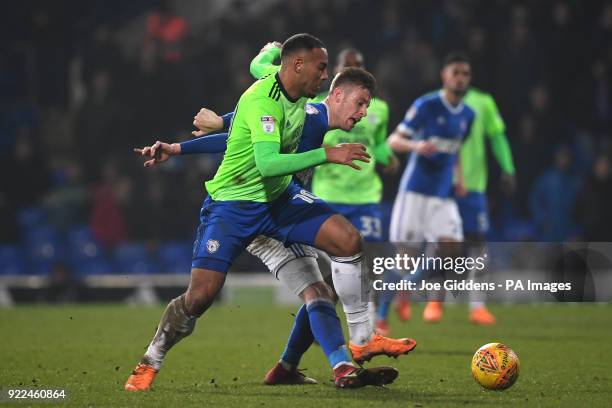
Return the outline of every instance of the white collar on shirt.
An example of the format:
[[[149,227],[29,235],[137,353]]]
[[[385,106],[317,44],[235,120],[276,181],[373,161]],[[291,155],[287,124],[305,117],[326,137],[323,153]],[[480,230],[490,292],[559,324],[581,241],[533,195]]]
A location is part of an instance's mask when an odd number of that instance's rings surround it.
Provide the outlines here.
[[[457,114],[461,112],[464,106],[464,104],[462,100],[457,106],[452,106],[452,104],[445,98],[444,91],[440,89],[439,94],[440,98],[445,107],[446,107],[451,114]]]

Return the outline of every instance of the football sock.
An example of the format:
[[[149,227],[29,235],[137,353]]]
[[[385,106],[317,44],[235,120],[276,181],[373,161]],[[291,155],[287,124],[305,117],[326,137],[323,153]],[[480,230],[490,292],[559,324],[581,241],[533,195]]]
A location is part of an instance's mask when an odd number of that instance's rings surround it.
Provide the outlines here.
[[[342,364],[350,364],[351,360],[347,350],[340,322],[333,303],[327,299],[317,299],[309,303],[306,307],[311,327],[312,333],[322,348],[332,368]]]
[[[368,280],[364,257],[360,253],[350,257],[331,257],[332,263],[332,277],[335,289],[342,304],[348,325],[350,340],[351,343],[357,345],[364,345],[368,343],[373,333],[373,327],[370,319],[369,306],[369,302],[371,286]]]
[[[488,275],[488,266],[484,255],[486,252],[486,243],[475,243],[467,242],[468,249],[467,252],[468,256],[475,259],[481,256],[485,263],[484,268],[478,269],[474,267],[470,269],[467,275],[467,279],[476,282],[483,283],[487,281]],[[485,306],[486,296],[486,292],[477,290],[468,291],[469,306],[471,311]]]
[[[302,305],[296,314],[294,324],[292,329],[286,346],[280,360],[281,364],[288,370],[292,370],[298,367],[301,357],[308,349],[313,342],[314,338],[311,328],[310,323],[309,313],[306,305]]]
[[[379,299],[379,305],[377,311],[377,320],[387,320],[390,306],[395,296],[396,292],[392,290],[385,290],[381,291]],[[394,270],[387,270],[384,274],[383,283],[398,283],[402,279],[400,275]]]
[[[185,337],[189,335],[193,332],[197,318],[196,316],[191,316],[186,312],[185,301],[185,294],[182,295],[172,300],[168,305],[163,314],[154,337],[140,363],[149,365],[158,370],[160,368],[164,358],[169,349]]]

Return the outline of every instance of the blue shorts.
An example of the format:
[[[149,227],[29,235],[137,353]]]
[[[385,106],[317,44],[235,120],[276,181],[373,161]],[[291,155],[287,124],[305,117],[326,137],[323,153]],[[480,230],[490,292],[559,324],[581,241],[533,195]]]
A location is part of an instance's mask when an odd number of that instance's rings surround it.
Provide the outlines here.
[[[329,203],[330,207],[337,212],[341,214],[349,220],[360,232],[365,241],[372,242],[383,242],[382,212],[379,204],[364,204],[360,205],[340,204],[335,204]]]
[[[463,224],[463,228],[464,234],[486,234],[489,229],[489,225],[487,199],[485,193],[473,192],[469,192],[465,197],[456,199]]]
[[[313,246],[317,234],[322,224],[335,213],[325,202],[295,183],[291,183],[276,201],[267,203],[244,201],[215,201],[209,195],[204,201],[200,214],[200,224],[197,230],[193,249],[192,268],[208,269],[226,273],[233,261],[250,243],[257,235],[265,235],[276,239],[287,245],[299,243]]]

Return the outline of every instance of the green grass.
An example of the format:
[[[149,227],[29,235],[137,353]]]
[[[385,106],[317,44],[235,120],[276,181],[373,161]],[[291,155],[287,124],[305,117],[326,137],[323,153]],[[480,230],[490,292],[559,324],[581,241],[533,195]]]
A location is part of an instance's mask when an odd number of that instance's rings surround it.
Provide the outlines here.
[[[369,387],[357,390],[336,390],[330,381],[330,372],[320,348],[314,347],[302,360],[308,374],[321,382],[315,386],[271,387],[260,384],[263,376],[279,356],[292,322],[291,309],[268,306],[226,306],[213,307],[199,322],[194,334],[173,349],[155,383],[152,391],[147,393],[125,393],[123,384],[150,339],[162,309],[113,306],[22,307],[0,310],[0,388],[37,387],[41,389],[66,388],[70,397],[65,401],[45,404],[56,406],[147,406],[185,406],[296,407],[401,407],[495,406],[610,406],[612,399],[612,351],[612,306],[594,305],[494,306],[500,323],[493,327],[475,327],[467,324],[465,307],[448,307],[443,322],[436,325],[426,325],[418,318],[405,325],[392,320],[394,334],[415,337],[420,344],[414,352],[397,360],[380,357],[369,365],[393,365],[401,371],[398,380],[386,388]],[[476,384],[469,373],[472,353],[481,345],[493,341],[505,342],[517,352],[521,360],[521,373],[516,385],[504,392],[486,391]],[[15,402],[14,406],[41,405],[30,402]],[[0,401],[0,407],[10,405]]]

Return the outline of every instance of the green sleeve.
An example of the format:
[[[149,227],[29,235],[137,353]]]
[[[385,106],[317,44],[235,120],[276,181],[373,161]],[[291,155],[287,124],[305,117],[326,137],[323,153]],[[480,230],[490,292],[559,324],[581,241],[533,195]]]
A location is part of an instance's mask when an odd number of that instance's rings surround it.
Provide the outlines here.
[[[503,172],[507,174],[513,175],[515,172],[511,150],[508,142],[506,137],[504,133],[499,133],[496,135],[490,136],[491,146],[493,153]]]
[[[302,153],[290,154],[280,154],[280,143],[274,142],[260,142],[253,145],[255,158],[255,163],[257,168],[263,177],[269,177],[290,175],[305,169],[325,163],[327,159],[324,147]]]
[[[393,153],[390,147],[386,142],[388,131],[389,111],[388,106],[384,101],[380,101],[381,105],[384,107],[381,111],[381,115],[382,117],[379,125],[376,131],[375,140],[375,144],[373,154],[376,162],[386,166],[389,162],[390,157]]]
[[[493,98],[489,94],[484,100],[483,108],[484,112],[484,125],[486,133],[490,136],[504,133],[506,129],[505,124],[500,114],[497,106]]]
[[[257,55],[251,62],[250,67],[250,72],[257,80],[267,75],[275,73],[279,71],[280,66],[273,64],[275,60],[280,57],[280,48],[274,47],[270,49]]]
[[[507,174],[514,174],[515,172],[512,155],[505,133],[505,124],[500,114],[494,99],[489,95],[485,101],[485,113],[484,117],[486,134],[489,136],[493,153],[503,172]]]

